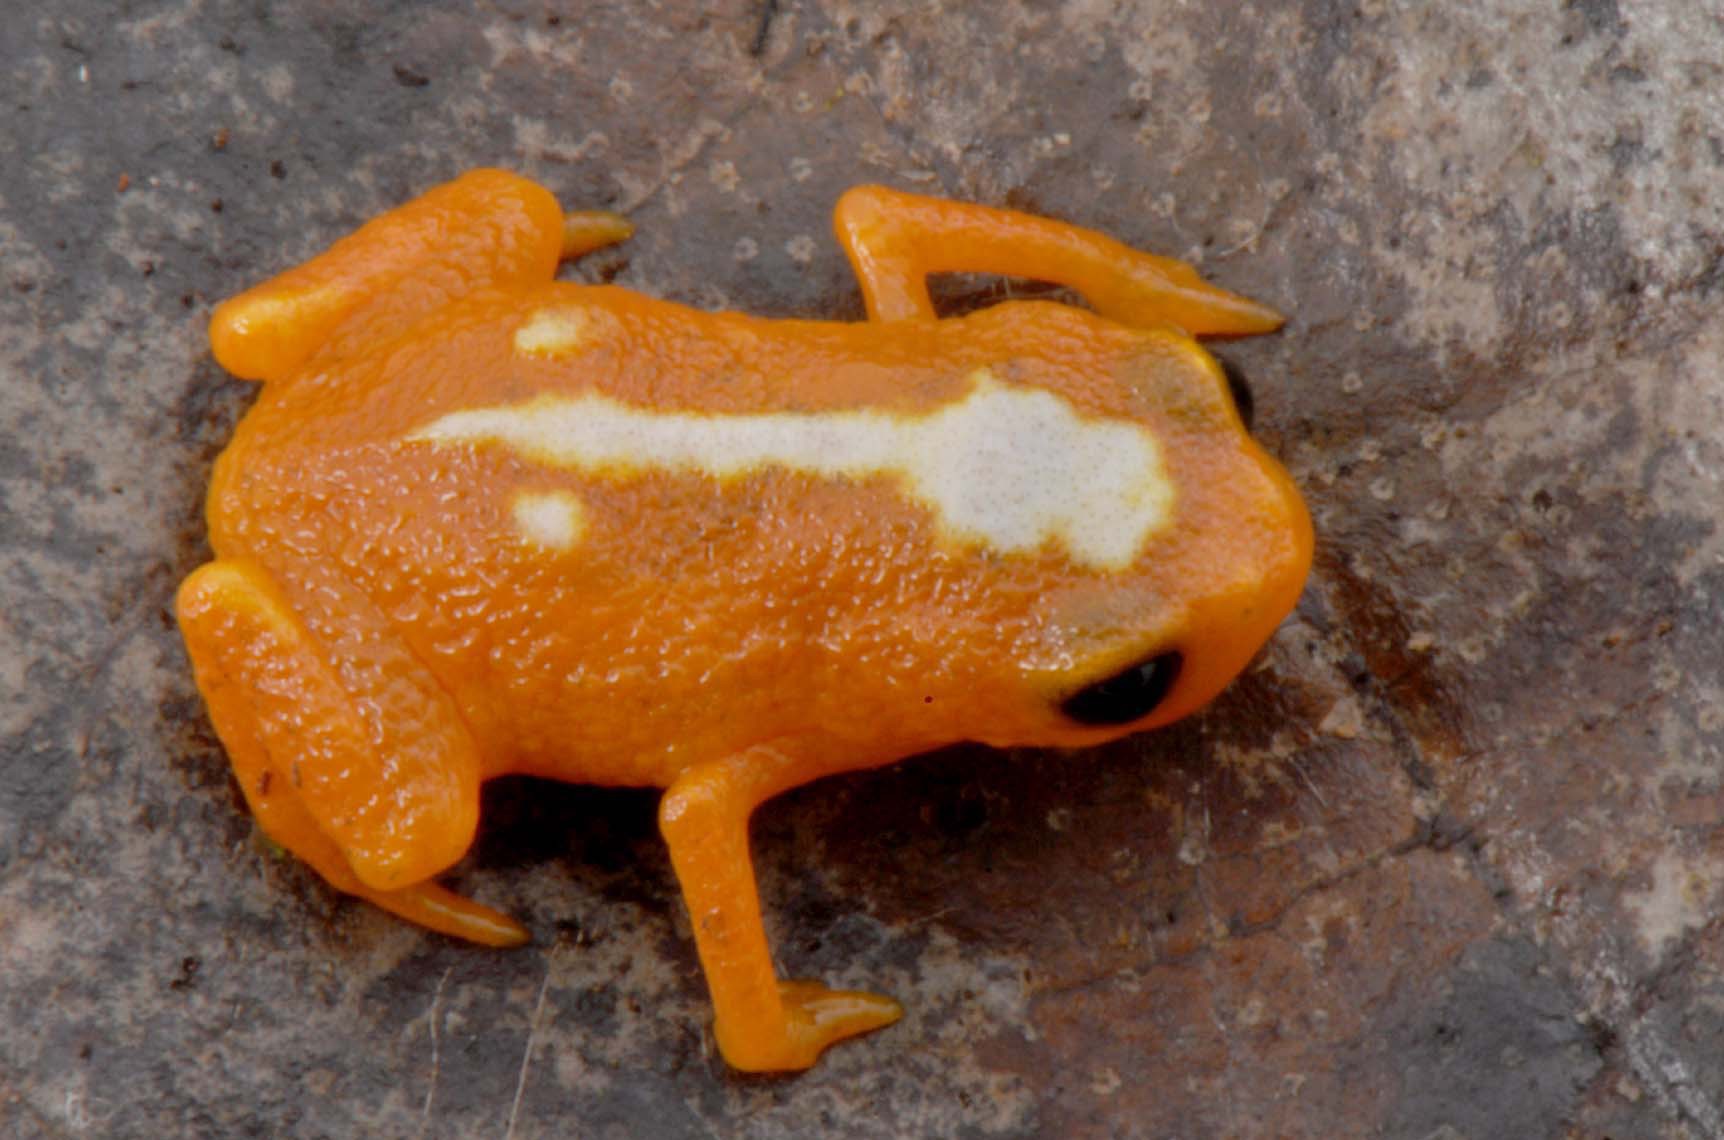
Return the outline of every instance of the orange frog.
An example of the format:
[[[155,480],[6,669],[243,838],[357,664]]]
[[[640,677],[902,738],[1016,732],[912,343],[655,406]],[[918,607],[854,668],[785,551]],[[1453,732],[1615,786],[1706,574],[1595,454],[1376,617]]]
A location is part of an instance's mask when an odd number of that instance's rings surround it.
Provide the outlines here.
[[[217,360],[265,387],[213,471],[207,515],[215,557],[180,587],[177,615],[215,725],[261,828],[339,888],[435,930],[500,947],[528,939],[522,925],[433,881],[470,847],[483,780],[508,773],[666,789],[659,814],[716,1010],[716,1040],[730,1065],[755,1072],[806,1069],[827,1045],[899,1018],[892,999],[776,977],[763,929],[747,838],[751,811],[770,796],[828,774],[876,766],[957,741],[1080,748],[1167,723],[1203,705],[1245,666],[1296,602],[1312,557],[1309,516],[1287,473],[1248,436],[1222,370],[1191,336],[1257,334],[1279,326],[1275,312],[1204,283],[1188,265],[1135,252],[1097,233],[1021,214],[860,186],[839,200],[835,227],[865,291],[866,322],[776,321],[694,310],[620,289],[554,282],[557,262],[626,238],[631,227],[612,213],[564,213],[545,188],[503,172],[478,170],[376,220],[314,259],[220,305],[210,328]],[[1006,302],[961,318],[936,319],[924,278],[956,270],[1056,281],[1084,295],[1095,312],[1053,302]]]

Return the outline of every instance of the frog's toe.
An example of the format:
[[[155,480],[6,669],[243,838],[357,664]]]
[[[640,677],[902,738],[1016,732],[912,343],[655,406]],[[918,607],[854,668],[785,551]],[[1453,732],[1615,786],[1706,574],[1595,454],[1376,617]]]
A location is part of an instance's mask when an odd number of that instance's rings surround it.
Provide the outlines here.
[[[741,1039],[731,1040],[722,1023],[718,1026],[720,1048],[729,1063],[739,1070],[759,1072],[801,1071],[812,1066],[826,1047],[843,1040],[891,1024],[903,1017],[903,1007],[890,997],[859,991],[834,990],[815,980],[785,980],[778,983],[784,1014],[784,1037],[771,1043],[750,1033],[741,1034]]]
[[[560,258],[566,261],[575,259],[591,251],[622,242],[633,234],[635,226],[625,218],[610,210],[567,211],[563,216]]]
[[[530,941],[530,933],[522,924],[507,915],[457,894],[433,882],[427,881],[399,890],[377,891],[362,887],[354,892],[385,909],[430,929],[492,947],[514,947]]]
[[[904,1010],[900,1003],[889,997],[862,991],[834,990],[815,980],[786,980],[780,982],[780,993],[787,1015],[796,1031],[817,1039],[821,1048],[840,1040],[892,1024],[903,1016]]]

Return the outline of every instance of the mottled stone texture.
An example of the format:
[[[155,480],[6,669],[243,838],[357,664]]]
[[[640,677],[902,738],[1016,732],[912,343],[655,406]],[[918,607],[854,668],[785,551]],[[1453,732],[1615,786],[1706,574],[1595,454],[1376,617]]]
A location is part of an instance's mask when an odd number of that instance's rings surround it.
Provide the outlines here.
[[[1346,1137],[1724,1137],[1724,535],[1719,531],[1724,409],[1724,25],[1692,0],[1177,4],[1170,1],[881,5],[841,0],[454,5],[13,0],[0,24],[0,978],[0,1135],[24,1137]],[[949,753],[804,789],[763,810],[755,830],[770,926],[786,972],[884,988],[908,1001],[908,1018],[793,1080],[737,1079],[714,1058],[703,987],[647,795],[507,782],[487,795],[487,830],[455,881],[526,919],[538,942],[513,954],[460,946],[338,897],[254,835],[197,698],[168,610],[174,583],[206,555],[199,510],[210,463],[254,393],[212,365],[202,330],[210,305],[433,183],[479,163],[515,167],[576,203],[626,210],[640,235],[578,270],[693,304],[845,319],[861,307],[826,221],[838,191],[862,179],[1040,210],[1197,263],[1216,280],[1288,310],[1283,334],[1224,348],[1255,380],[1260,434],[1308,490],[1321,538],[1311,589],[1258,667],[1194,722],[1088,755]],[[957,306],[1004,296],[999,284],[959,278],[944,293]]]

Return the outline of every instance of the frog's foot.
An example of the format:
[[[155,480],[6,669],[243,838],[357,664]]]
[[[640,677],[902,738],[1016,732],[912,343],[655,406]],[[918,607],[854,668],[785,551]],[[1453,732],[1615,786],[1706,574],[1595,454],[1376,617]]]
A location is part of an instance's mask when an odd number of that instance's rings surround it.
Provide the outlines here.
[[[526,930],[511,919],[427,881],[465,853],[477,819],[477,765],[449,735],[416,739],[396,757],[387,772],[333,670],[266,577],[249,564],[223,561],[203,566],[184,582],[177,600],[178,616],[199,684],[246,798],[265,833],[304,860],[334,886],[435,930],[491,945],[513,945],[527,940]]]
[[[609,211],[589,210],[564,213],[560,258],[566,261],[573,260],[595,250],[619,243],[633,235],[634,225],[621,215]]]
[[[1266,306],[1207,283],[1189,264],[1136,251],[1098,232],[1013,211],[925,197],[876,186],[858,186],[842,195],[835,212],[835,228],[862,286],[871,320],[932,319],[935,315],[926,285],[927,274],[947,272],[993,273],[1058,283],[1079,291],[1104,316],[1131,326],[1176,325],[1192,335],[1248,335],[1272,331],[1283,323],[1279,314]]]
[[[756,1072],[799,1071],[811,1067],[828,1045],[894,1023],[904,1015],[902,1005],[888,997],[865,992],[833,990],[814,980],[783,980],[777,984],[784,1017],[780,1022],[765,1017],[741,1024],[721,1021],[715,1028],[721,1052],[734,1068]]]

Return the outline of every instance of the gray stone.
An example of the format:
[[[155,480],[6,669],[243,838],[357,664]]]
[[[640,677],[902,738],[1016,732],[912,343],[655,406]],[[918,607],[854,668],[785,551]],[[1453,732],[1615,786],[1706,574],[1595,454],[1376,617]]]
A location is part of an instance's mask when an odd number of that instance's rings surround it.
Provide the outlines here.
[[[1724,536],[1719,535],[1724,281],[1724,28],[1704,3],[1151,3],[873,5],[842,0],[488,7],[17,0],[0,29],[0,738],[0,1133],[8,1136],[1283,1137],[1489,1135],[1724,1137],[1724,924]],[[704,989],[647,795],[504,782],[487,792],[485,831],[454,882],[528,921],[538,941],[511,954],[459,946],[341,897],[256,838],[196,695],[168,606],[176,583],[206,556],[200,510],[210,464],[254,393],[212,364],[203,331],[210,307],[432,184],[483,163],[522,170],[572,204],[624,210],[640,234],[575,271],[692,304],[846,320],[862,309],[827,218],[841,189],[864,180],[1039,210],[1199,264],[1210,278],[1289,312],[1282,334],[1221,347],[1255,382],[1259,434],[1309,494],[1321,541],[1312,587],[1259,666],[1192,722],[1084,755],[955,751],[802,789],[761,812],[755,837],[770,929],[785,972],[880,988],[907,1001],[909,1016],[794,1079],[741,1079],[715,1059]],[[951,307],[985,304],[1022,288],[960,277],[940,289]]]

